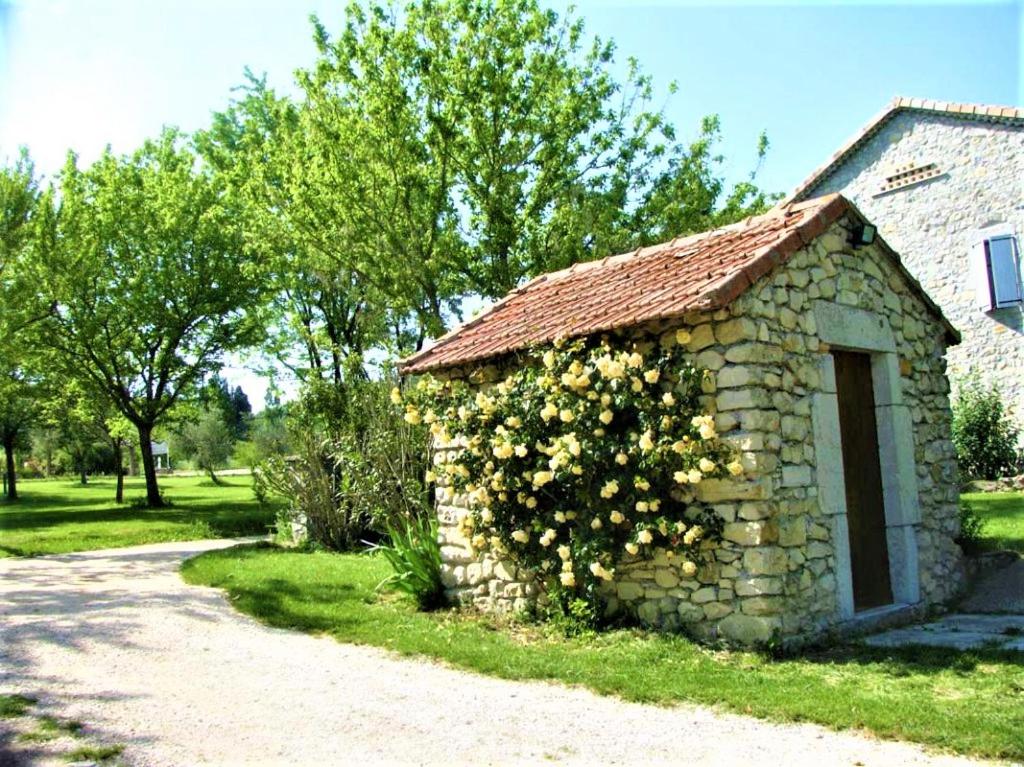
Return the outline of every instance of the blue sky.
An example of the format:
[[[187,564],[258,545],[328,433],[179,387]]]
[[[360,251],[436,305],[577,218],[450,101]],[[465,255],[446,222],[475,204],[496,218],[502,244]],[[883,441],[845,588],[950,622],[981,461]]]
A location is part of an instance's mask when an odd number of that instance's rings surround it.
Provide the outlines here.
[[[637,3],[585,0],[576,4],[591,33],[616,40],[620,60],[634,55],[653,77],[682,138],[694,135],[702,114],[721,114],[728,177],[739,180],[754,164],[756,136],[764,128],[772,144],[759,180],[769,189],[787,192],[896,95],[1020,106],[1024,101],[1024,2],[923,3],[747,2],[694,3],[683,0]],[[292,88],[292,71],[311,62],[314,53],[307,16],[314,11],[331,27],[338,28],[343,1],[313,0],[0,0],[0,158],[12,156],[19,145],[27,145],[43,173],[56,172],[70,147],[92,161],[108,142],[119,152],[128,151],[168,123],[190,130],[206,125],[210,112],[223,107],[246,66],[267,74],[271,85],[286,90]],[[231,371],[258,404],[263,386],[240,371]],[[666,86],[674,79],[680,91],[669,98]]]

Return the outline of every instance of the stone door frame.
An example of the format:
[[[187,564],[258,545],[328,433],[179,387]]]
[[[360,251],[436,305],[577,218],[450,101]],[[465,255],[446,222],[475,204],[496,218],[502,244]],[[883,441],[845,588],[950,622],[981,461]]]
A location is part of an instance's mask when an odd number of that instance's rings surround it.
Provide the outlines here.
[[[903,402],[899,361],[893,334],[886,319],[873,312],[823,301],[815,301],[813,308],[819,339],[830,347],[870,354],[883,490],[883,497],[893,605],[855,613],[850,548],[835,372],[832,355],[826,351],[819,355],[820,390],[813,395],[812,414],[818,495],[822,512],[830,518],[837,588],[838,618],[844,621],[863,615],[919,603],[920,597],[917,533],[920,519],[913,425],[909,407]]]

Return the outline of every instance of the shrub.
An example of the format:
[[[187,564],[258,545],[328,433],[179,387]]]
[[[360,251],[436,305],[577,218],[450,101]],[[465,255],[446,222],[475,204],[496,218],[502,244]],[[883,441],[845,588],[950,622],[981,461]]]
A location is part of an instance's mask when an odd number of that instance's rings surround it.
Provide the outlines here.
[[[405,400],[397,389],[392,396],[411,424],[427,423],[441,446],[427,480],[439,483],[442,503],[458,493],[468,496],[471,512],[460,522],[475,551],[485,550],[551,576],[546,579],[554,596],[567,608],[582,598],[596,615],[600,582],[612,580],[617,563],[625,557],[661,553],[680,562],[684,574],[694,575],[701,552],[715,540],[722,522],[711,510],[696,503],[694,486],[704,479],[742,474],[743,468],[717,438],[712,417],[701,412],[698,401],[703,373],[685,362],[681,345],[689,340],[687,331],[666,332],[658,341],[608,336],[564,342],[523,354],[516,370],[491,387],[477,388],[465,382],[422,378]]]
[[[961,500],[959,509],[960,533],[956,541],[967,554],[976,553],[982,549],[982,539],[984,535],[985,521],[977,511],[967,502]]]
[[[1018,430],[1004,407],[998,387],[984,385],[977,375],[973,374],[960,383],[959,392],[953,408],[952,435],[961,471],[969,478],[991,480],[1015,473],[1019,466],[1020,460],[1017,451]]]
[[[370,380],[355,374],[342,384],[315,384],[307,387],[289,418],[289,440],[295,451],[291,456],[270,456],[256,470],[257,494],[276,493],[289,500],[287,520],[304,526],[310,542],[331,550],[348,551],[356,549],[365,539],[377,539],[385,532],[388,521],[423,516],[430,506],[423,478],[428,465],[426,428],[408,424],[394,414],[388,398],[391,382]]]
[[[375,546],[374,550],[382,554],[394,571],[380,586],[392,588],[413,597],[421,610],[432,610],[444,605],[444,587],[441,577],[442,562],[437,519],[434,514],[421,514],[414,516],[400,516],[386,521],[384,525],[388,542]]]

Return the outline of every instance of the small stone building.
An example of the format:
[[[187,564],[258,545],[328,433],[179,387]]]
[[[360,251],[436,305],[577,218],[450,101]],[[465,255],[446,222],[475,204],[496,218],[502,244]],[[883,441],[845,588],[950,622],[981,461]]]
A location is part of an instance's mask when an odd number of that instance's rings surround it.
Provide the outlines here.
[[[686,350],[695,365],[710,372],[703,384],[702,409],[714,415],[718,433],[740,453],[745,472],[734,479],[706,479],[696,486],[697,499],[724,520],[723,538],[697,573],[689,578],[668,558],[622,561],[606,591],[608,609],[635,616],[646,624],[741,644],[803,640],[828,630],[918,614],[923,607],[948,600],[963,583],[962,554],[954,539],[958,533],[958,492],[944,355],[958,334],[852,203],[837,194],[783,207],[731,226],[538,277],[402,364],[403,374],[430,373],[487,382],[518,363],[517,351],[561,337],[611,332],[639,335],[686,327],[691,337]],[[523,608],[540,592],[534,574],[472,552],[457,523],[466,512],[464,498],[437,508],[442,523],[444,576],[452,600],[499,612]]]
[[[897,97],[796,189],[787,201],[796,202],[827,193],[842,193],[879,226],[880,233],[901,256],[905,265],[962,333],[963,342],[948,351],[949,372],[954,381],[974,367],[984,380],[998,384],[1018,423],[1024,428],[1024,291],[1020,247],[1024,229],[1024,110],[1008,107],[953,103]]]

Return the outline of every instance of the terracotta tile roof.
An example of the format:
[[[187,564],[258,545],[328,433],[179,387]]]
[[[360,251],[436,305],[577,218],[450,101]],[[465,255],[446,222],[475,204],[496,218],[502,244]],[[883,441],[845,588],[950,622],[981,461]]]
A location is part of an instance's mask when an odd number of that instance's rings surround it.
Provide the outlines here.
[[[779,206],[784,206],[807,198],[817,183],[831,175],[844,163],[848,156],[863,145],[898,113],[908,111],[945,115],[972,121],[1006,123],[1017,126],[1024,126],[1024,109],[1004,106],[957,103],[918,98],[895,97],[886,107],[869,121],[821,166],[812,172]]]
[[[504,297],[485,312],[438,339],[434,345],[400,362],[402,374],[418,373],[487,359],[563,336],[575,337],[726,306],[744,292],[750,285],[814,239],[849,210],[863,219],[854,206],[840,195],[830,195],[769,212],[734,225],[572,267],[538,277]],[[943,316],[905,270],[901,271],[937,314]],[[950,338],[956,343],[957,332],[946,322]]]

